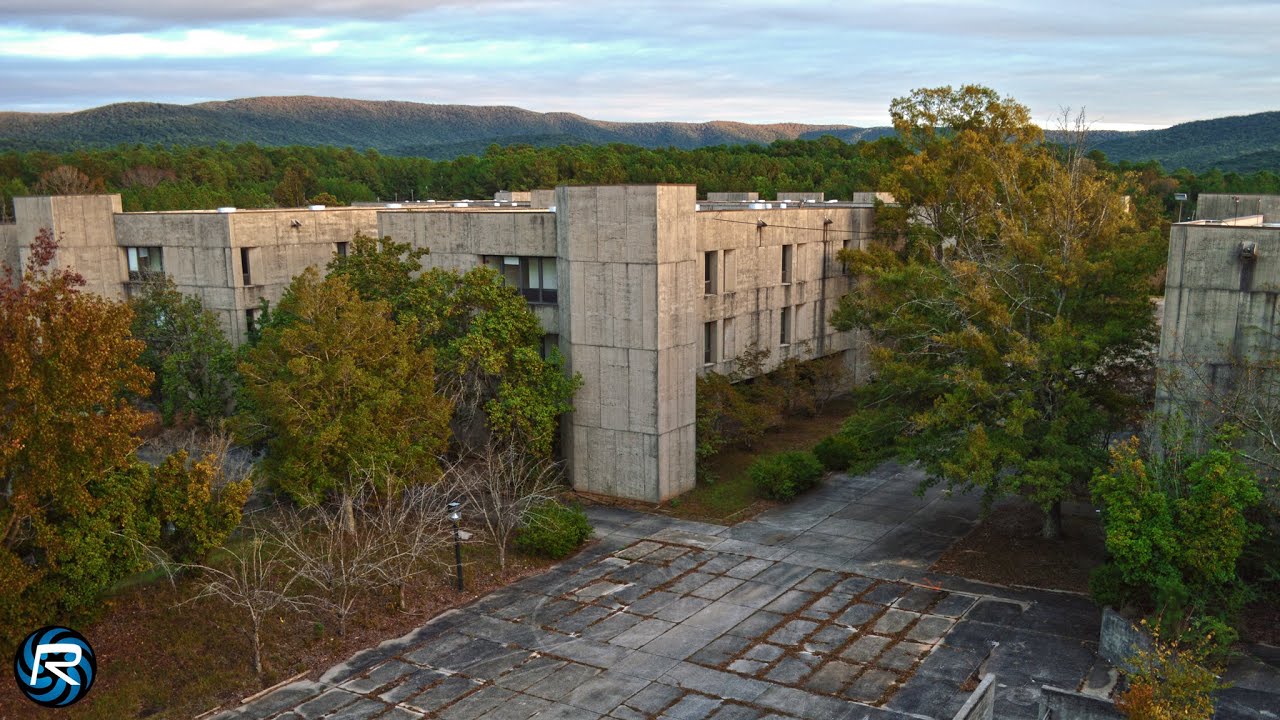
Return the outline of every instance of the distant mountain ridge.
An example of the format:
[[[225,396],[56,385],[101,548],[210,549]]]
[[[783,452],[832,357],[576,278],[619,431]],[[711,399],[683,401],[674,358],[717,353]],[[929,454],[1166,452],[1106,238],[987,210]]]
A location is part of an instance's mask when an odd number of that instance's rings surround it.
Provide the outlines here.
[[[692,148],[711,145],[771,142],[780,139],[813,139],[828,134],[849,142],[875,139],[893,133],[892,128],[791,123],[759,124],[723,121],[697,123],[600,121],[565,112],[540,113],[511,106],[477,106],[295,96],[250,98],[185,105],[134,102],[114,104],[72,113],[0,112],[0,150],[68,150],[124,144],[207,144],[252,142],[262,145],[325,145],[374,149],[387,154],[448,158],[480,152],[491,143],[536,145],[623,143],[648,147]],[[1091,144],[1114,161],[1159,160],[1168,171],[1184,166],[1198,172],[1215,167],[1227,172],[1280,171],[1280,111],[1184,123],[1161,130],[1094,133]]]
[[[576,143],[624,143],[645,146],[691,148],[719,144],[768,143],[778,139],[815,138],[829,133],[847,141],[880,137],[891,129],[791,123],[753,124],[725,121],[698,123],[658,122],[631,123],[594,120],[570,113],[540,113],[509,106],[440,105],[394,101],[371,101],[299,96],[295,97],[262,97],[184,105],[133,102],[116,104],[73,113],[30,113],[0,112],[0,148],[62,150],[130,144],[206,144],[252,142],[264,145],[325,145],[373,148],[388,154],[450,157],[480,150],[491,143],[521,142],[537,145]]]

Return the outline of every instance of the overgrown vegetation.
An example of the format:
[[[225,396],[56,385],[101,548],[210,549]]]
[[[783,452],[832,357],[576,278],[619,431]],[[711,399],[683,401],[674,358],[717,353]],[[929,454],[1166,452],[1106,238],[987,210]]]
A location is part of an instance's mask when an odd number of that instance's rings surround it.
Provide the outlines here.
[[[503,570],[518,531],[541,539],[522,546],[540,554],[562,555],[578,547],[592,532],[582,512],[548,507],[564,485],[559,466],[550,459],[558,419],[579,381],[564,374],[558,357],[540,358],[541,328],[521,296],[491,271],[415,273],[418,258],[403,246],[357,237],[355,252],[322,277],[313,268],[296,277],[249,345],[236,352],[222,335],[215,316],[159,278],[150,278],[129,305],[81,293],[82,278],[51,267],[57,245],[47,232],[36,239],[24,276],[7,275],[0,287],[0,405],[6,441],[0,447],[0,528],[0,615],[3,643],[47,621],[86,623],[112,587],[136,574],[165,566],[196,601],[222,602],[240,614],[258,678],[268,678],[261,648],[264,617],[301,613],[313,615],[323,631],[342,636],[369,597],[391,593],[407,608],[406,589],[439,572],[453,537],[447,504],[460,499]],[[191,439],[175,428],[176,448],[209,446],[209,455],[146,452],[154,466],[134,456],[147,415],[138,406],[146,399],[158,401],[167,423],[193,428]],[[256,445],[266,449],[257,472],[265,481],[254,519],[242,525],[242,514],[254,485],[239,458]],[[224,430],[229,414],[244,447],[232,450]]]
[[[1135,438],[1112,447],[1110,467],[1093,478],[1093,495],[1102,512],[1109,560],[1095,572],[1091,582],[1093,592],[1100,602],[1151,614],[1156,625],[1192,616],[1202,635],[1210,627],[1220,642],[1229,645],[1234,638],[1232,627],[1250,592],[1240,573],[1240,562],[1248,544],[1258,536],[1260,529],[1250,518],[1251,510],[1263,501],[1258,478],[1224,436],[1205,452],[1199,454],[1182,445],[1167,446],[1160,452],[1145,450]]]
[[[184,452],[171,456],[156,468],[138,461],[134,455],[145,416],[130,399],[147,393],[153,375],[137,362],[146,345],[130,335],[131,311],[124,304],[81,292],[84,280],[72,271],[52,268],[57,243],[46,230],[35,239],[28,264],[19,278],[9,268],[0,282],[0,454],[0,639],[6,646],[30,629],[58,618],[65,622],[85,619],[96,610],[99,598],[116,582],[150,565],[139,543],[157,545],[176,558],[193,559],[222,542],[237,524],[251,487],[248,481],[224,484],[211,459],[191,461]]]
[[[819,411],[835,396],[846,391],[851,383],[840,356],[831,356],[803,362],[794,356],[786,357],[769,372],[765,372],[771,353],[769,349],[751,346],[731,360],[728,373],[707,371],[697,379],[696,428],[698,475],[702,480],[715,481],[713,457],[730,446],[749,450],[756,446],[765,433],[780,427],[787,416],[809,416]]]
[[[1154,646],[1149,650],[1141,650],[1128,660],[1125,674],[1126,686],[1116,699],[1116,706],[1131,720],[1207,720],[1214,715],[1213,693],[1225,686],[1219,678],[1222,667],[1214,658],[1214,640],[1211,635],[1190,640],[1166,639],[1159,630],[1143,625],[1152,632]]]
[[[189,420],[205,428],[211,428],[232,412],[239,387],[235,350],[224,335],[214,314],[204,308],[200,300],[180,293],[171,278],[161,275],[145,277],[128,304],[134,315],[130,330],[133,336],[146,344],[138,362],[154,374],[151,398],[158,401],[166,423]]]

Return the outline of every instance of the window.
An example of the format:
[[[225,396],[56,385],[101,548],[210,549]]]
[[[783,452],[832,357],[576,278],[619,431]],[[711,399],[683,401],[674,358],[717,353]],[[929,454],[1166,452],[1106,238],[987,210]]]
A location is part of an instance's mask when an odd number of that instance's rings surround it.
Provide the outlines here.
[[[788,284],[792,282],[793,245],[782,245],[781,272],[781,280],[782,284]]]
[[[718,275],[717,258],[717,253],[713,251],[704,252],[704,295],[714,295],[718,293],[717,280]]]
[[[733,348],[732,333],[733,318],[726,318],[721,321],[721,343],[720,347],[721,353],[721,358],[731,354]]]
[[[551,353],[552,348],[558,350],[559,344],[559,338],[558,334],[546,334],[542,336],[540,351],[541,357],[545,360]]]
[[[721,286],[724,292],[729,293],[734,292],[736,288],[736,265],[734,251],[726,249],[722,251],[723,278]]]
[[[717,337],[715,321],[704,323],[704,336],[703,340],[704,348],[704,365],[713,365],[717,360],[717,356],[715,344]]]
[[[126,251],[128,266],[128,275],[130,280],[137,281],[153,275],[162,275],[164,271],[163,264],[163,252],[161,247],[128,247]]]
[[[337,242],[336,245],[336,255],[343,257],[347,257],[348,253],[349,242]]]
[[[250,254],[251,248],[243,247],[240,250],[240,255],[243,286],[252,286],[251,276]]]
[[[785,307],[781,309],[780,326],[780,344],[784,346],[789,345],[791,341],[791,323],[792,319],[791,315],[792,311],[791,307]]]
[[[256,319],[257,309],[245,309],[245,322],[246,332],[251,334],[256,332]]]
[[[519,290],[528,302],[536,304],[555,304],[558,299],[558,281],[557,260],[553,257],[487,256],[482,256],[482,263],[492,267],[502,275],[506,284]]]

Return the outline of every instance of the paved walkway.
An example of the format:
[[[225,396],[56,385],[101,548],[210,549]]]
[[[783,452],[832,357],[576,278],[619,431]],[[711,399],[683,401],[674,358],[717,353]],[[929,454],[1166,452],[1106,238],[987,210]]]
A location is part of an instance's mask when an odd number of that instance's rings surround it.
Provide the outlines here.
[[[915,496],[918,471],[891,463],[860,477],[837,476],[794,502],[731,528],[607,508],[590,509],[600,541],[570,561],[441,616],[409,635],[362,652],[313,681],[296,682],[220,718],[446,718],[578,719],[707,718],[726,720],[769,718],[857,719],[952,718],[980,674],[997,674],[996,718],[1034,718],[1042,684],[1075,690],[1094,667],[1099,613],[1087,598],[1061,593],[1009,590],[926,572],[949,544],[969,530],[979,514],[975,497]],[[1275,718],[1249,709],[1268,699],[1237,694],[1239,707],[1218,717]],[[1257,684],[1276,679],[1263,665]]]

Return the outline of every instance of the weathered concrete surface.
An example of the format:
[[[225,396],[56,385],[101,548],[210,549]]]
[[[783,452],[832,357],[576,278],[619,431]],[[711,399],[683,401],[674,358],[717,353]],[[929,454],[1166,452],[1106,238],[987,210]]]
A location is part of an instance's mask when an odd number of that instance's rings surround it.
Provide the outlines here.
[[[1101,623],[1099,645],[1099,655],[1114,667],[1128,669],[1130,660],[1139,652],[1150,652],[1154,647],[1150,635],[1108,606],[1103,611]]]
[[[953,718],[971,694],[968,683],[990,672],[993,718],[1037,718],[1044,685],[1075,688],[1095,662],[1099,612],[1086,598],[1068,594],[1003,588],[930,573],[926,569],[978,516],[977,498],[912,493],[920,471],[890,463],[862,477],[838,476],[785,507],[730,528],[608,508],[591,508],[599,543],[542,576],[528,579],[437,619],[406,637],[363,652],[311,682],[298,683],[224,718],[363,717],[712,718]]]
[[[234,343],[246,340],[261,303],[277,304],[290,281],[308,267],[322,268],[358,234],[390,237],[429,251],[423,266],[462,271],[509,257],[538,259],[556,269],[558,298],[533,306],[549,343],[557,343],[571,370],[582,373],[584,383],[562,433],[574,486],[590,492],[648,501],[666,500],[692,488],[695,480],[695,386],[698,372],[728,372],[741,354],[753,347],[769,352],[761,370],[767,372],[785,360],[837,355],[855,383],[866,376],[865,341],[859,332],[836,332],[827,321],[838,300],[851,287],[837,257],[841,249],[862,246],[873,230],[873,204],[724,203],[721,210],[697,211],[696,187],[688,185],[568,187],[527,192],[530,207],[421,203],[249,210],[121,213],[120,195],[19,198],[15,230],[0,234],[0,259],[15,257],[40,227],[51,227],[65,238],[58,259],[82,271],[94,292],[122,299],[131,289],[126,259],[127,248],[160,248],[165,272],[182,292],[198,297],[215,314]],[[709,257],[714,288],[708,293],[704,281]]]
[[[575,488],[589,492],[657,502],[685,492],[694,485],[694,404],[697,357],[696,311],[701,294],[695,261],[694,186],[561,187],[557,189],[557,254],[568,270],[561,274],[559,324],[570,372],[582,373],[584,383],[565,425],[565,450]]]
[[[1178,409],[1188,418],[1196,419],[1205,394],[1230,387],[1237,378],[1239,363],[1265,361],[1280,353],[1280,335],[1275,331],[1280,318],[1280,225],[1264,225],[1262,214],[1218,223],[1195,222],[1175,224],[1171,228],[1159,353],[1161,379],[1157,387],[1157,408],[1164,414]],[[1263,198],[1258,209],[1274,213],[1280,206],[1280,198]],[[1211,197],[1201,196],[1203,203]]]
[[[1272,195],[1242,195],[1201,193],[1197,199],[1197,218],[1207,220],[1220,220],[1249,215],[1263,215],[1267,222],[1280,222],[1280,196]]]
[[[1048,720],[1123,720],[1124,714],[1119,711],[1112,702],[1098,698],[1051,686],[1044,686],[1042,690],[1040,705],[1042,717]]]
[[[112,230],[112,215],[121,211],[120,195],[68,195],[64,196],[14,197],[18,264],[26,264],[30,245],[42,228],[50,230],[59,243],[59,250],[54,262],[55,267],[73,269],[83,275],[86,281],[85,290],[114,299],[124,298],[124,282],[127,278],[127,267],[124,254],[115,243]]]

